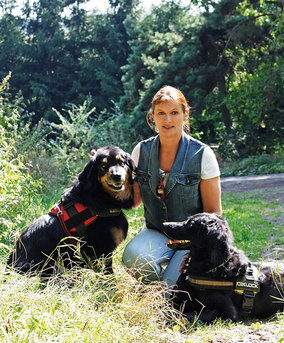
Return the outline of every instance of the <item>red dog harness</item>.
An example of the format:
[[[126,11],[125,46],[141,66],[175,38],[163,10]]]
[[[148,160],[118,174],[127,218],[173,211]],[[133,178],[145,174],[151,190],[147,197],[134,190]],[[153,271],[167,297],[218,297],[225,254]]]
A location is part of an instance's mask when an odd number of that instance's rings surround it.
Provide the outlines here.
[[[54,216],[57,216],[64,231],[67,237],[77,236],[81,237],[85,236],[86,232],[86,227],[95,221],[98,217],[98,215],[95,215],[89,208],[84,205],[80,203],[76,203],[70,202],[65,203],[57,202],[48,213]],[[70,238],[71,243],[77,245],[74,239]]]
[[[73,203],[72,201],[62,202],[60,201],[54,205],[49,212],[50,215],[56,216],[59,220],[62,227],[66,235],[74,246],[77,242],[72,238],[73,236],[82,237],[86,237],[86,230],[87,226],[91,224],[99,217],[105,217],[116,216],[121,213],[121,209],[109,209],[105,211],[101,211],[95,214],[90,208],[80,203]]]

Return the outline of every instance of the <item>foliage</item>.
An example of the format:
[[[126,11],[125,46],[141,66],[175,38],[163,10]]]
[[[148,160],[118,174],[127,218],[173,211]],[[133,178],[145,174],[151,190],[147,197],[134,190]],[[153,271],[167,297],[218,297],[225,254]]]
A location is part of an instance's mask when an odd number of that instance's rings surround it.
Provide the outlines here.
[[[120,122],[122,115],[118,112],[113,114],[106,119],[104,113],[97,114],[96,108],[92,107],[92,100],[89,96],[85,102],[81,105],[68,104],[62,112],[54,110],[58,118],[58,123],[51,123],[53,129],[52,136],[49,143],[51,154],[56,157],[57,163],[60,167],[61,173],[66,176],[64,183],[82,169],[84,164],[88,161],[89,154],[92,149],[97,149],[100,147],[108,145],[118,145],[126,151],[130,152],[130,143],[128,137],[128,133]]]
[[[128,53],[127,34],[124,28],[123,21],[136,5],[134,1],[127,1],[119,6],[113,2],[114,11],[103,15],[94,12],[87,16],[87,12],[80,6],[87,0],[58,1],[58,0],[33,2],[25,1],[21,15],[13,15],[11,7],[6,5],[6,1],[0,1],[3,13],[0,19],[0,46],[3,53],[0,57],[0,76],[4,77],[11,70],[14,76],[11,80],[11,91],[15,95],[20,89],[29,112],[35,112],[34,121],[37,122],[42,116],[54,121],[52,106],[58,110],[71,102],[77,104],[83,103],[87,96],[91,94],[94,105],[100,110],[113,108],[113,101],[117,101],[122,92],[120,67],[125,64]]]
[[[11,69],[10,91],[14,96],[21,92],[25,106],[22,115],[32,115],[33,125],[44,117],[50,122],[59,123],[56,111],[60,111],[69,104],[80,106],[89,98],[91,108],[95,107],[107,132],[115,126],[121,133],[124,129],[128,134],[125,142],[126,135],[118,134],[117,144],[126,146],[130,149],[140,140],[153,134],[145,123],[145,117],[153,95],[163,84],[170,84],[179,88],[184,92],[192,108],[191,122],[193,135],[207,143],[220,145],[219,154],[226,159],[266,153],[282,152],[283,148],[283,79],[283,14],[281,1],[229,0],[194,0],[187,6],[182,6],[179,0],[166,0],[146,13],[140,8],[138,0],[110,0],[110,8],[107,13],[86,12],[83,7],[86,0],[50,1],[25,2],[20,14],[15,15],[15,2],[11,0],[0,0],[1,15],[0,20],[0,76],[5,77]],[[96,120],[98,116],[94,111],[89,117]],[[68,115],[68,111],[63,111],[62,116]]]
[[[280,17],[275,20],[271,26],[267,41],[262,44],[257,44],[247,48],[235,47],[234,50],[228,50],[227,55],[232,59],[238,57],[238,61],[235,66],[235,74],[227,77],[227,93],[224,98],[216,88],[207,98],[207,102],[206,107],[202,114],[203,132],[205,138],[209,133],[215,142],[220,142],[220,154],[226,159],[242,157],[264,153],[271,153],[283,151],[283,138],[284,131],[283,108],[283,98],[280,94],[283,87],[283,58],[281,51],[283,44],[283,22]],[[228,130],[221,121],[221,114],[219,110],[219,104],[225,102],[230,113],[232,124]],[[206,129],[212,132],[206,132]]]
[[[66,272],[63,276],[55,278],[44,287],[37,278],[31,278],[13,273],[3,278],[3,266],[1,262],[0,301],[1,305],[0,318],[1,331],[0,336],[1,341],[22,343],[28,341],[32,343],[52,341],[61,342],[99,342],[114,343],[145,342],[170,343],[191,342],[201,343],[220,339],[229,342],[236,338],[247,340],[251,336],[258,336],[269,337],[271,342],[277,337],[283,337],[283,316],[279,315],[268,321],[232,324],[219,321],[210,326],[196,323],[194,327],[170,308],[163,295],[163,290],[159,287],[142,285],[129,276],[121,269],[116,270],[116,277],[107,277],[100,274],[84,270],[80,271]]]
[[[20,150],[21,144],[25,139],[26,129],[20,127],[20,108],[18,102],[11,103],[6,92],[9,76],[3,80],[0,86],[0,134],[1,138],[0,143],[0,206],[1,210],[0,223],[0,238],[3,242],[8,243],[8,237],[14,235],[16,231],[21,231],[26,222],[27,216],[34,216],[41,211],[41,183],[33,178],[29,171],[29,167],[23,163],[23,158]],[[30,207],[31,202],[35,205]]]
[[[284,157],[283,153],[274,155],[270,154],[267,154],[263,154],[249,157],[232,161],[221,161],[220,164],[221,173],[223,177],[228,176],[237,176],[252,175],[271,174],[284,173]]]
[[[138,284],[132,279],[120,271],[115,277],[108,277],[88,271],[67,272],[60,278],[52,280],[45,288],[41,287],[39,279],[30,279],[12,274],[8,277],[5,284],[1,282],[0,286],[1,294],[1,327],[5,328],[0,333],[1,340],[7,340],[15,342],[34,342],[55,340],[59,342],[72,342],[76,341],[87,342],[165,342],[163,334],[161,338],[161,331],[166,331],[167,319],[172,312],[171,318],[176,317],[163,297],[162,289],[157,286],[145,286]]]
[[[225,0],[217,2],[202,1],[211,6],[210,15],[207,11],[196,17],[191,16],[190,8],[181,8],[176,2],[167,2],[159,7],[155,7],[149,15],[129,20],[129,35],[135,38],[130,41],[131,53],[128,59],[128,64],[123,68],[125,72],[123,79],[125,94],[121,99],[122,111],[131,111],[131,124],[136,130],[136,137],[149,135],[144,118],[153,95],[163,84],[170,84],[181,89],[189,100],[193,110],[192,115],[193,135],[199,135],[201,139],[208,143],[219,143],[220,153],[226,158],[264,152],[272,153],[283,149],[283,118],[280,114],[283,107],[283,98],[280,94],[283,86],[283,79],[282,75],[283,61],[281,33],[283,29],[283,21],[277,5],[272,3],[268,6],[256,5],[255,2],[243,1],[240,6],[238,1]]]

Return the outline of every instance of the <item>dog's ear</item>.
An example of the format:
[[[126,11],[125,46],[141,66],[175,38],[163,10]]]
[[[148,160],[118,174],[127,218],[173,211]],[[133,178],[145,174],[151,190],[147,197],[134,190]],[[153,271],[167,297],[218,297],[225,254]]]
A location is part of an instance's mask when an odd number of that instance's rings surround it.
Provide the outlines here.
[[[194,220],[193,225],[195,228],[196,236],[196,240],[195,244],[200,248],[204,248],[205,247],[209,244],[210,236],[210,229],[208,225],[208,218],[206,215],[200,214],[199,216],[198,214]]]
[[[205,227],[201,227],[197,230],[196,234],[196,238],[195,245],[199,248],[203,248],[207,246],[209,239],[208,234],[207,236],[207,231]]]
[[[129,153],[125,153],[126,157],[126,162],[131,171],[134,171],[136,167],[135,166],[134,162]]]
[[[91,157],[90,161],[88,162],[83,170],[78,176],[79,183],[82,185],[85,190],[94,190],[97,188],[98,182],[98,178],[97,165],[96,161],[94,157]]]
[[[130,154],[126,153],[126,163],[129,168],[130,172],[130,181],[132,184],[135,174],[134,175],[136,167],[134,163],[134,162],[131,157]]]
[[[203,214],[205,215],[199,217],[197,222],[199,221],[198,225],[195,224],[197,228],[197,237],[196,244],[201,248],[208,246],[208,247],[215,242],[217,242],[219,234],[218,229],[218,221],[215,217],[209,216],[207,215],[209,214]]]
[[[229,250],[227,242],[222,237],[221,240],[215,241],[215,239],[210,250],[210,261],[212,264],[213,265],[217,265],[221,264],[228,255],[229,254]]]

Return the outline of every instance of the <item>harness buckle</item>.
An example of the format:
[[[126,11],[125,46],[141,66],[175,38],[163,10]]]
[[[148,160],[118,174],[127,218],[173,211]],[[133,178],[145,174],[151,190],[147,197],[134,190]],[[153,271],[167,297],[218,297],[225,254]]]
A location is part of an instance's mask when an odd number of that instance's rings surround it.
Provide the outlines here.
[[[58,203],[57,202],[54,206],[57,210],[58,211],[57,216],[61,216],[63,213]]]
[[[253,308],[253,307],[255,296],[260,290],[260,285],[257,276],[255,275],[256,269],[255,271],[253,267],[248,267],[245,276],[237,280],[235,286],[235,291],[239,291],[243,292],[243,296],[241,312],[242,316],[246,317],[250,315]]]
[[[236,290],[240,290],[246,292],[259,292],[260,288],[259,282],[257,278],[255,277],[253,268],[249,267],[248,266],[245,276],[244,276],[236,281],[235,288]]]

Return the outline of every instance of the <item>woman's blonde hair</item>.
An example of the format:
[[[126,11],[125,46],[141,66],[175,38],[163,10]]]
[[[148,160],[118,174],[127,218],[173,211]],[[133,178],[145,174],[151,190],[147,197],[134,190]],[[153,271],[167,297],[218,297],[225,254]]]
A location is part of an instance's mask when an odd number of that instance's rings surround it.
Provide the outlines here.
[[[155,106],[159,103],[169,101],[176,101],[182,106],[184,113],[188,110],[189,112],[190,108],[182,92],[178,89],[167,85],[168,86],[163,86],[154,96],[151,103],[151,108],[148,112],[146,116],[146,121],[150,128],[157,132],[157,129],[155,123],[153,119],[153,113]],[[183,128],[186,133],[190,133],[189,120],[185,121],[184,122]]]

